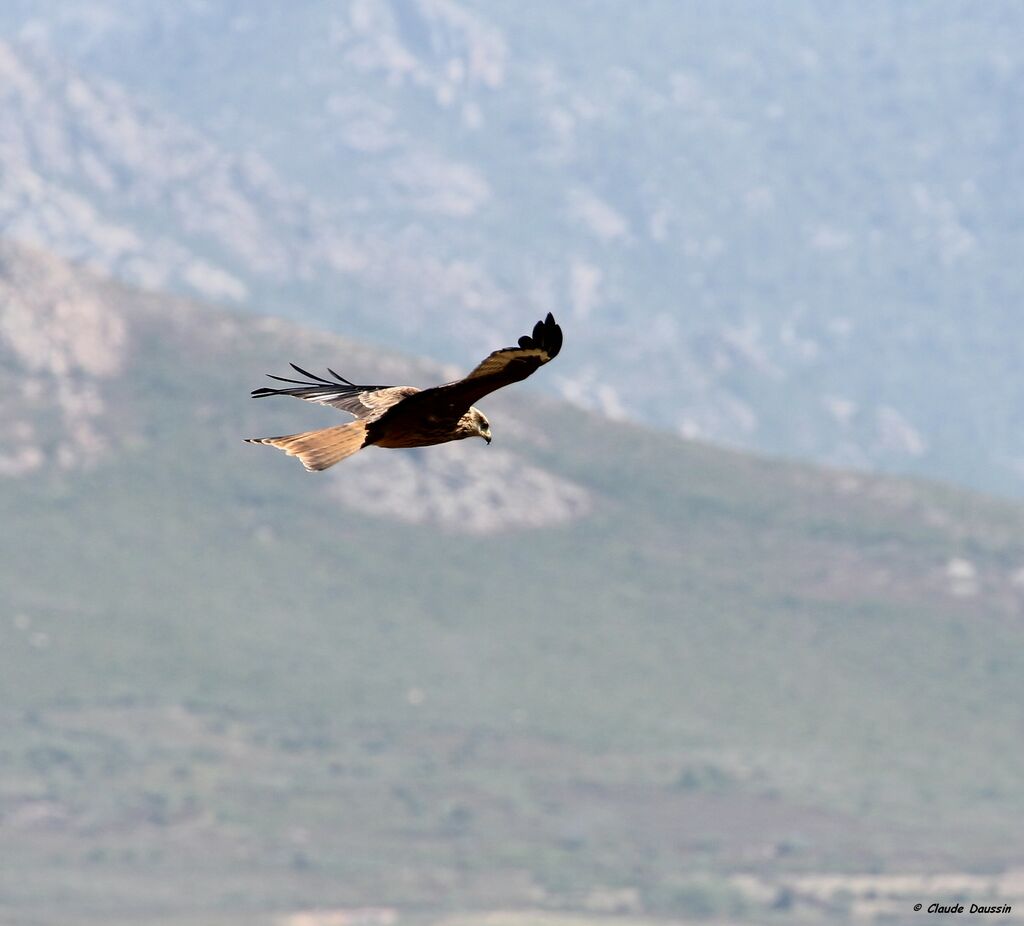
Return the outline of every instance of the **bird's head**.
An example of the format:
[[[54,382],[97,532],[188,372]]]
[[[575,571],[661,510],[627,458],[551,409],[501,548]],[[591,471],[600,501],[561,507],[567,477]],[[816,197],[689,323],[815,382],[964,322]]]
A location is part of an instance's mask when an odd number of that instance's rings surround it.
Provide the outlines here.
[[[490,445],[492,438],[490,424],[487,418],[480,410],[472,406],[463,420],[467,423],[468,436],[477,436],[482,438]]]

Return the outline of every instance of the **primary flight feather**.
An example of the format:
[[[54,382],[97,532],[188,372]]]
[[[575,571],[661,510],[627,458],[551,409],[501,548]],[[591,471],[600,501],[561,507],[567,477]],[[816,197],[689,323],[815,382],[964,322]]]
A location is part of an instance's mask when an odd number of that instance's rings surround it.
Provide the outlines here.
[[[463,379],[421,390],[411,386],[355,385],[328,368],[329,380],[290,364],[305,381],[269,375],[273,380],[293,384],[284,388],[259,388],[252,391],[253,398],[284,395],[338,408],[354,416],[355,420],[347,424],[278,437],[246,439],[249,443],[266,444],[298,457],[308,471],[320,471],[370,445],[392,448],[428,446],[478,436],[491,443],[491,427],[485,415],[472,404],[484,396],[511,383],[523,380],[558,354],[562,345],[562,330],[549,312],[545,319],[537,322],[531,334],[520,338],[517,346],[499,349],[489,355]]]

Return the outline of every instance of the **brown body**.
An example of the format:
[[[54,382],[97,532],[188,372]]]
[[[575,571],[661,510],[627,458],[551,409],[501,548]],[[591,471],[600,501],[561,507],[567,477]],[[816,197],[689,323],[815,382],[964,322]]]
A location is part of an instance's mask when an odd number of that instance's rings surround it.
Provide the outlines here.
[[[467,415],[452,423],[443,419],[439,419],[433,422],[423,422],[407,429],[381,428],[379,437],[373,438],[373,426],[368,429],[368,442],[381,447],[397,449],[430,446],[477,436],[482,436],[475,421]]]
[[[560,352],[563,332],[550,314],[535,326],[532,335],[519,338],[519,346],[494,351],[464,379],[423,390],[410,386],[357,386],[329,370],[336,381],[327,380],[292,365],[294,369],[314,382],[271,377],[297,385],[293,388],[253,390],[253,396],[288,395],[345,410],[358,419],[348,424],[280,437],[251,439],[247,442],[270,445],[299,458],[309,472],[323,470],[370,444],[392,449],[429,446],[477,436],[491,443],[491,432],[487,417],[471,404],[497,388],[525,378]]]

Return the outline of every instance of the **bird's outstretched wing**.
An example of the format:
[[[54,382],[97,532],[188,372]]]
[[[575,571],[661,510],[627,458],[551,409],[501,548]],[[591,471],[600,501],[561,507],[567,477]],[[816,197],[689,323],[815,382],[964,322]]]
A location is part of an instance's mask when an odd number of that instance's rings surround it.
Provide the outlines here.
[[[335,382],[310,373],[294,364],[290,364],[295,371],[308,379],[303,381],[267,374],[271,379],[296,385],[284,388],[259,388],[252,391],[251,396],[257,398],[281,395],[294,397],[319,404],[340,409],[359,419],[373,419],[378,417],[391,406],[420,390],[410,386],[358,385],[350,382],[329,368],[328,370]]]
[[[537,369],[557,356],[562,346],[563,337],[561,329],[549,312],[545,319],[537,322],[531,334],[519,338],[518,346],[499,349],[493,352],[486,358],[463,379],[421,391],[416,398],[417,403],[430,401],[443,395],[444,399],[467,408],[483,396],[514,382],[521,381],[529,376]]]

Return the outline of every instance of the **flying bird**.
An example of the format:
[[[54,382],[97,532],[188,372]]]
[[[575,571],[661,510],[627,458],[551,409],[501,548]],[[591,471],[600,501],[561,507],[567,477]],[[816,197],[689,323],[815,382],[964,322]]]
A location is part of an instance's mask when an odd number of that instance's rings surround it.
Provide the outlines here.
[[[355,385],[329,368],[333,381],[307,372],[294,364],[290,364],[306,381],[268,375],[271,379],[295,385],[284,388],[257,388],[250,394],[255,398],[283,395],[341,409],[357,419],[346,424],[279,437],[253,438],[245,442],[270,445],[299,458],[308,472],[324,470],[367,446],[406,448],[428,446],[478,436],[490,444],[492,436],[488,418],[472,404],[489,393],[525,378],[559,354],[562,344],[562,331],[550,312],[543,321],[538,321],[531,334],[520,338],[516,347],[502,348],[491,353],[463,379],[421,390],[412,386]]]

